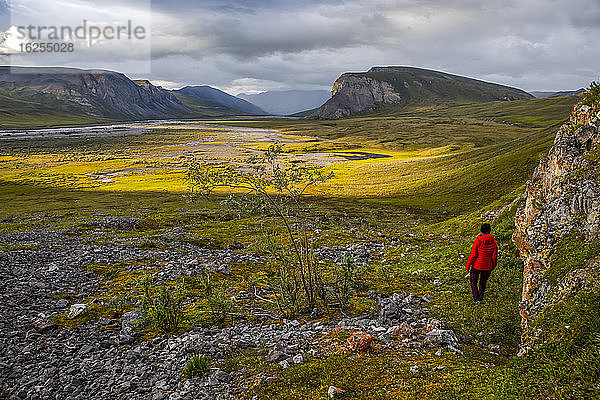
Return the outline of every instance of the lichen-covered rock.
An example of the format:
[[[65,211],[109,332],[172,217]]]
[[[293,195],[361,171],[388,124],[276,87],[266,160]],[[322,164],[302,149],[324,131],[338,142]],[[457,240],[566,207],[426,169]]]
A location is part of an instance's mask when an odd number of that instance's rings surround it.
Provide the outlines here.
[[[358,331],[351,335],[347,340],[347,349],[353,352],[364,351],[370,348],[373,341],[375,337],[367,333],[362,331]]]
[[[597,150],[600,140],[598,129],[600,118],[596,108],[583,105],[576,105],[570,118],[570,123],[563,125],[557,133],[554,143],[547,156],[541,160],[526,186],[526,203],[516,212],[516,229],[513,240],[519,249],[524,263],[524,284],[522,294],[522,300],[519,305],[522,318],[523,336],[519,354],[525,354],[536,346],[536,338],[540,335],[539,328],[532,329],[529,322],[545,311],[560,299],[586,286],[586,271],[594,267],[588,262],[584,262],[574,271],[565,271],[557,274],[552,264],[552,257],[564,235],[578,233],[586,245],[600,239],[600,189],[598,170]],[[553,268],[553,279],[549,279],[548,271]]]

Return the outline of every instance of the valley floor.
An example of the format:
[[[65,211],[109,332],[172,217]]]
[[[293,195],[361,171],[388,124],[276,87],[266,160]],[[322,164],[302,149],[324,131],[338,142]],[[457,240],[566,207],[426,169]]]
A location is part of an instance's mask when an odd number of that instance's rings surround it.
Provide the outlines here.
[[[364,117],[324,122],[296,121],[208,124],[202,122],[155,126],[143,135],[0,141],[0,270],[4,318],[0,325],[0,398],[171,398],[327,398],[330,385],[345,390],[344,398],[366,399],[427,398],[527,398],[523,385],[545,397],[552,390],[541,382],[525,382],[506,372],[520,340],[518,305],[522,283],[522,267],[510,238],[523,183],[552,141],[552,128],[569,113],[570,99],[558,98],[527,104],[528,114],[515,103],[418,111],[393,117]],[[271,215],[251,213],[239,214],[221,205],[226,193],[192,203],[186,196],[185,169],[192,158],[239,165],[274,141],[282,143],[288,162],[314,162],[335,173],[335,178],[309,192],[309,234],[329,285],[338,283],[340,267],[350,259],[356,270],[347,304],[321,304],[317,311],[284,316],[278,306],[279,254],[286,245],[283,225]],[[464,265],[479,223],[490,220],[502,252],[483,305],[473,304]],[[181,322],[169,333],[143,321],[141,307],[176,292],[181,300]],[[205,376],[183,376],[184,370],[195,353],[212,360]],[[374,337],[363,352],[349,347],[347,339],[360,330]]]

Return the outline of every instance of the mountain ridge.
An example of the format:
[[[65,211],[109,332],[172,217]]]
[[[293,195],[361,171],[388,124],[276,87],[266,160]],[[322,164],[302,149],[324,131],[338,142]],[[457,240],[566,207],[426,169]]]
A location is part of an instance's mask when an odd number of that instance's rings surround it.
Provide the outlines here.
[[[36,92],[54,96],[58,102],[66,103],[85,114],[94,116],[124,119],[137,119],[164,118],[188,114],[190,110],[181,103],[172,93],[145,80],[132,81],[122,73],[97,69],[86,70],[73,68],[43,67],[0,67],[0,88],[13,92],[18,97],[19,91],[27,89]]]
[[[178,93],[215,103],[223,106],[249,114],[262,115],[268,114],[259,107],[245,100],[210,86],[206,85],[201,85],[197,86],[187,86],[173,91],[174,93]]]
[[[366,72],[350,72],[342,74],[334,83],[332,89],[332,96],[327,102],[312,113],[310,117],[318,119],[340,118],[345,117],[383,105],[393,105],[398,108],[403,108],[454,103],[465,103],[484,102],[501,100],[508,101],[534,98],[532,95],[522,90],[498,84],[438,71],[406,66],[390,66],[388,67],[373,67]]]

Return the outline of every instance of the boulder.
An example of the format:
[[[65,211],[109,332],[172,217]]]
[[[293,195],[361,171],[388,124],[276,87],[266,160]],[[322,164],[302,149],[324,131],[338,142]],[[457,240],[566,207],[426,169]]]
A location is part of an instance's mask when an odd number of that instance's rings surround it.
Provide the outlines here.
[[[458,346],[459,341],[455,334],[452,330],[434,329],[426,334],[425,343],[433,347],[437,346],[446,345],[454,347]]]
[[[358,331],[353,334],[347,339],[346,346],[350,351],[355,352],[368,350],[371,346],[372,343],[375,338],[371,335],[363,331]]]
[[[331,398],[338,398],[342,397],[345,392],[346,391],[342,389],[334,386],[329,386],[328,391],[328,397]]]
[[[79,303],[71,305],[70,310],[68,316],[69,319],[73,319],[79,316],[84,313],[87,308],[87,304]]]
[[[137,310],[133,310],[123,314],[120,320],[121,324],[121,331],[123,335],[129,336],[133,334],[136,328],[140,322],[140,316]]]

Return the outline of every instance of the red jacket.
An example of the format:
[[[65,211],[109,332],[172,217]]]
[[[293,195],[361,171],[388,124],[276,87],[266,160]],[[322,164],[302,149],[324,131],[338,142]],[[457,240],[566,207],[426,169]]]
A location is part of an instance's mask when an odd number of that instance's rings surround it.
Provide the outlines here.
[[[477,237],[474,242],[470,255],[467,261],[466,269],[468,271],[471,266],[477,270],[490,270],[494,269],[497,263],[498,251],[498,245],[494,238],[491,234],[485,234]]]

